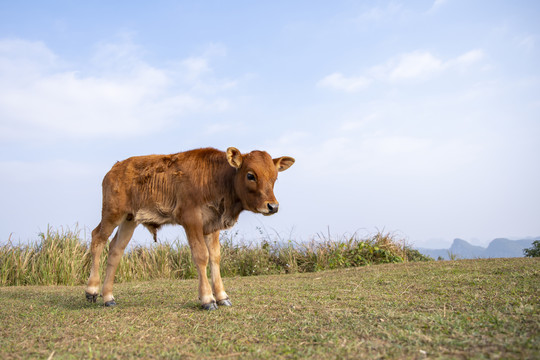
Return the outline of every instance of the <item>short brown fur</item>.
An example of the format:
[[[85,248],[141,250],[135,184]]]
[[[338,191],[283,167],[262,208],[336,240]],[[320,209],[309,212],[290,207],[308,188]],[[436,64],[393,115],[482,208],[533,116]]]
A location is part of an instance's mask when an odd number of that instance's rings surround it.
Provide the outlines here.
[[[112,292],[114,275],[123,253],[137,225],[142,224],[151,232],[156,241],[159,228],[167,224],[178,224],[184,227],[199,276],[199,297],[205,309],[216,309],[216,304],[229,306],[230,302],[221,279],[219,266],[220,256],[219,231],[233,226],[243,209],[267,215],[277,212],[278,204],[273,193],[273,187],[279,171],[284,171],[294,163],[294,159],[290,157],[271,158],[266,152],[256,151],[243,155],[235,148],[230,147],[224,152],[211,148],[200,149],[168,155],[153,155],[133,157],[116,163],[103,179],[103,202],[101,223],[93,230],[91,243],[92,265],[86,291],[87,300],[96,301],[100,283],[99,272],[99,261],[103,248],[114,229],[119,228],[110,244],[107,268],[102,290],[105,305],[116,305]],[[207,278],[206,268],[209,261],[211,268],[212,288]]]

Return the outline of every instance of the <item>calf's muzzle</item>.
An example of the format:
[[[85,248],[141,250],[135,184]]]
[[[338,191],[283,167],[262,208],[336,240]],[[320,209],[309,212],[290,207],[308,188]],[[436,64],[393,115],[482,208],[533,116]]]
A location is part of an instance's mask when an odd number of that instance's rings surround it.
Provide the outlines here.
[[[277,203],[269,203],[268,202],[267,207],[269,211],[269,214],[273,214],[277,213],[279,208],[279,204]]]

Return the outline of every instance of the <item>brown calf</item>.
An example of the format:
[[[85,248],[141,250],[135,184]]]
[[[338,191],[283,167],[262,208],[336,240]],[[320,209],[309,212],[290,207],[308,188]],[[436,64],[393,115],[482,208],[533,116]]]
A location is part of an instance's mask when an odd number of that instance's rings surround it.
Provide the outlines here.
[[[242,210],[269,215],[278,212],[278,203],[272,191],[279,171],[287,170],[295,161],[292,157],[271,158],[267,152],[257,151],[242,155],[238,149],[231,147],[225,152],[210,148],[200,149],[169,155],[155,155],[132,157],[115,164],[103,179],[103,201],[101,222],[92,232],[91,252],[92,260],[90,276],[85,290],[87,299],[92,302],[96,302],[100,284],[99,261],[103,248],[114,229],[119,227],[110,244],[107,267],[102,292],[105,306],[116,306],[112,291],[115,272],[125,249],[137,225],[142,224],[156,237],[157,230],[164,224],[178,224],[184,227],[199,277],[199,298],[205,310],[214,310],[219,305],[230,306],[231,302],[224,289],[220,274],[220,254],[219,231],[234,226]],[[210,260],[212,288],[207,277],[206,266]]]

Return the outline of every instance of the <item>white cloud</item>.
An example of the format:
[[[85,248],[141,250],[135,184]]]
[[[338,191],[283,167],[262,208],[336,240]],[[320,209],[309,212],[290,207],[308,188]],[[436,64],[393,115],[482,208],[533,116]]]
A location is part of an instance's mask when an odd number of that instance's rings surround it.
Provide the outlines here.
[[[467,139],[456,138],[435,140],[428,137],[405,135],[396,135],[385,132],[377,133],[368,133],[359,136],[343,132],[342,136],[337,135],[324,140],[316,146],[311,145],[307,142],[295,149],[299,162],[308,168],[307,172],[318,173],[321,178],[326,179],[343,175],[350,178],[353,185],[358,176],[363,176],[367,174],[374,179],[382,179],[387,178],[392,181],[396,181],[395,175],[402,179],[419,179],[425,177],[432,177],[443,178],[449,174],[454,174],[463,171],[479,158],[483,150],[481,144],[471,144]],[[324,173],[320,173],[317,169],[324,169]]]
[[[234,122],[220,122],[218,123],[213,123],[206,126],[206,132],[209,134],[215,134],[228,132],[233,130],[241,126],[241,124]]]
[[[401,12],[403,8],[401,4],[391,3],[384,7],[373,7],[368,10],[363,12],[357,19],[362,22],[369,21],[378,21],[389,18]]]
[[[475,49],[468,52],[464,54],[459,56],[455,59],[455,63],[462,65],[468,66],[478,62],[483,59],[485,55],[483,51],[479,49]],[[453,61],[452,60],[448,62],[448,65],[452,65]]]
[[[325,77],[317,83],[319,87],[326,87],[331,89],[343,91],[348,92],[354,92],[368,87],[371,81],[369,79],[362,77],[346,77],[340,73],[334,73]]]
[[[448,0],[435,0],[432,6],[432,10],[438,9],[439,8],[448,2]]]
[[[17,161],[4,161],[0,162],[0,175],[10,183],[17,184],[35,184],[37,177],[41,181],[56,181],[70,182],[75,180],[80,181],[81,178],[91,177],[100,170],[97,166],[78,161],[56,160],[50,160],[46,161],[31,161],[27,162]]]
[[[308,137],[309,133],[305,131],[288,131],[284,133],[277,139],[277,143],[281,145],[285,145],[296,144],[302,141]]]
[[[361,118],[349,119],[344,121],[339,128],[342,131],[347,131],[345,132],[358,130],[366,127],[367,125],[376,121],[379,116],[379,114],[375,113],[368,114],[370,115],[359,117]]]
[[[516,41],[518,46],[523,49],[529,52],[533,50],[535,48],[536,42],[536,37],[532,35],[523,35],[525,36],[516,37]]]
[[[427,80],[434,76],[442,73],[446,71],[459,70],[465,70],[476,63],[483,59],[485,54],[482,49],[474,49],[456,57],[446,60],[441,59],[428,51],[416,51],[400,55],[386,62],[385,64],[373,67],[370,72],[374,78],[394,82],[413,80]]]
[[[0,40],[0,128],[3,138],[40,137],[46,136],[56,138],[64,137],[127,136],[143,134],[150,131],[157,131],[188,114],[195,112],[221,112],[229,109],[229,100],[220,96],[221,92],[235,85],[236,81],[216,79],[212,76],[208,58],[198,57],[189,58],[181,62],[182,66],[175,68],[156,68],[142,60],[142,50],[128,40],[114,44],[100,44],[88,65],[68,66],[42,42],[30,42],[22,40]],[[84,67],[84,73],[77,70]]]
[[[431,74],[441,71],[444,66],[443,61],[428,52],[420,51],[402,55],[398,60],[397,64],[389,66],[388,77],[390,80],[415,79],[427,78]]]
[[[0,75],[4,79],[16,75],[18,76],[25,74],[17,70],[22,67],[33,72],[54,67],[58,64],[58,57],[41,42],[33,42],[14,39],[5,39],[0,41]],[[35,61],[32,59],[39,59],[39,61]]]
[[[90,59],[91,64],[95,69],[108,74],[113,73],[123,73],[135,67],[144,64],[141,57],[144,55],[144,51],[141,47],[134,43],[130,34],[124,33],[119,35],[118,34],[116,41],[112,42],[101,42],[96,45],[93,54]]]
[[[449,1],[447,0],[435,0],[432,4],[432,5],[426,13],[429,14],[437,12],[440,9],[446,5]]]
[[[188,76],[192,78],[197,78],[209,72],[210,72],[210,68],[208,64],[208,59],[201,57],[191,57],[182,61],[182,65],[188,70]]]
[[[375,81],[380,81],[392,83],[396,82],[415,81],[423,81],[428,80],[434,76],[442,73],[446,71],[457,70],[463,71],[481,61],[485,56],[483,50],[479,49],[474,49],[463,54],[455,58],[444,60],[428,51],[415,51],[397,56],[382,64],[374,66],[367,70],[363,76],[353,77],[348,77],[338,72],[329,75],[320,80],[317,84],[320,87],[324,87],[347,92],[354,92],[365,89]]]

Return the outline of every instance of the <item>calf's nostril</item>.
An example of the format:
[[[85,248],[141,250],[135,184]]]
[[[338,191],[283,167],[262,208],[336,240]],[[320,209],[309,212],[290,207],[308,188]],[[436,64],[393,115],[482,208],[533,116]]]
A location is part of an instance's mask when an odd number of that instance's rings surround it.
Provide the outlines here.
[[[275,203],[274,204],[270,203],[268,203],[267,206],[269,210],[270,213],[276,213],[278,210],[279,204]]]

